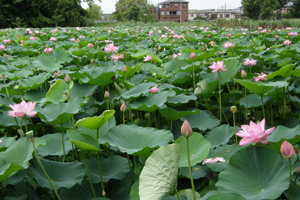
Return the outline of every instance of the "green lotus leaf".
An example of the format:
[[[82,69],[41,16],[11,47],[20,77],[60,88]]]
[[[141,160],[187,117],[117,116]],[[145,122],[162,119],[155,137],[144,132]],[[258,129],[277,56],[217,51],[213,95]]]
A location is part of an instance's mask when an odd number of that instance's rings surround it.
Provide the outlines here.
[[[15,81],[17,81],[23,78],[25,78],[29,76],[34,74],[34,72],[30,70],[19,70],[21,71],[16,71],[13,73],[5,73],[5,75],[6,77]]]
[[[106,110],[99,116],[90,117],[84,118],[81,119],[76,122],[75,126],[79,127],[81,126],[92,129],[99,129],[101,127],[114,115],[115,111],[113,110]]]
[[[283,141],[284,140],[290,140],[296,137],[297,137],[297,140],[299,140],[298,137],[299,137],[300,129],[300,125],[296,126],[297,127],[289,128],[284,126],[278,125],[275,130],[267,137],[267,141],[275,143],[280,143],[280,145]],[[281,143],[279,142],[282,141]]]
[[[15,119],[17,120],[18,124],[21,124],[21,118],[17,117],[16,118],[8,116],[8,113],[6,112],[2,112],[4,113],[0,113],[0,126],[7,127],[11,126],[15,126],[17,125]]]
[[[62,138],[62,133],[56,133],[54,134],[48,134],[41,137],[41,139],[45,139],[47,143],[46,144],[45,146],[42,146],[37,149],[37,151],[38,155],[44,157],[49,155],[56,156],[61,156],[63,155]],[[72,150],[72,146],[70,142],[68,137],[64,137],[64,142],[65,152],[67,155],[69,151]]]
[[[152,75],[154,73],[156,74],[156,78],[160,78],[167,77],[168,75],[165,69],[160,67],[158,67],[155,65],[151,63],[145,63],[140,67],[143,69],[149,71],[150,74]]]
[[[156,85],[156,84],[151,82],[149,83],[142,83],[138,84],[131,88],[127,91],[122,92],[122,93],[119,98],[120,99],[127,99],[138,98],[143,95],[148,94],[149,94],[150,89]]]
[[[71,84],[66,83],[64,80],[59,79],[51,86],[46,96],[46,98],[50,101],[55,104],[58,104],[60,102],[64,102],[67,98],[65,92],[69,90],[69,86],[71,89],[74,82],[69,83]]]
[[[162,60],[156,55],[152,53],[148,53],[147,55],[152,56],[154,62],[161,63],[162,63]]]
[[[202,161],[206,158],[208,154],[211,147],[211,146],[210,142],[203,137],[200,133],[195,132],[188,138],[189,144],[190,160],[191,166],[193,166]],[[182,151],[179,162],[179,167],[188,167],[187,146],[187,140],[184,136],[180,136],[176,141],[175,139],[175,143],[181,144],[183,146]]]
[[[209,111],[205,110],[201,110],[201,114],[194,114],[181,118],[182,122],[183,121],[186,119],[190,124],[192,128],[197,128],[200,130],[204,131],[208,129],[211,129],[216,126],[220,124],[219,120],[216,119]]]
[[[183,104],[188,103],[190,101],[196,100],[198,98],[193,94],[191,93],[187,95],[183,93],[178,95],[177,95],[168,99],[166,103],[169,105],[174,106],[179,106]]]
[[[52,56],[48,55],[40,55],[34,58],[32,63],[36,69],[48,71],[46,72],[54,72],[58,70],[63,67],[63,66],[59,64],[59,62],[55,60]]]
[[[289,168],[287,164],[283,162],[283,158],[275,151],[271,149],[267,148],[259,147],[255,147],[251,146],[240,150],[231,157],[229,163],[225,168],[219,175],[218,183],[216,185],[219,192],[227,192],[235,193],[239,194],[243,196],[248,200],[267,199],[275,199],[279,197],[289,186]]]
[[[165,146],[169,142],[174,140],[173,135],[170,131],[162,130],[158,130],[154,128],[149,128],[139,127],[135,125],[121,125],[113,127],[109,130],[108,134],[104,135],[100,138],[101,143],[103,144],[107,143],[111,146],[118,147],[121,152],[127,153],[136,156],[146,153],[158,147]]]
[[[70,188],[74,186],[76,184],[81,184],[84,176],[86,172],[85,169],[84,164],[81,162],[76,161],[74,162],[59,162],[43,159],[44,158],[39,158],[44,168],[52,182],[56,190],[57,190],[64,187],[66,188]],[[30,164],[30,166],[27,170],[27,172],[28,176],[35,179],[38,184],[42,187],[45,187],[51,190],[53,189],[39,164],[36,160],[37,159],[33,159]]]
[[[131,55],[133,58],[141,59],[142,58],[148,54],[150,52],[147,50],[142,50],[136,53]]]
[[[291,76],[293,72],[294,71],[292,71],[296,64],[291,64],[287,65],[272,73],[268,74],[265,78],[269,79],[268,80],[272,79],[277,76],[280,76],[286,78]]]
[[[7,179],[10,176],[18,171],[25,169],[25,168],[17,164],[13,163],[7,163],[4,159],[0,158],[0,182],[2,182],[2,181]]]
[[[234,129],[233,127],[229,127],[229,125],[221,125],[221,126],[213,128],[212,130],[205,135],[205,139],[209,141],[211,144],[211,148],[213,148],[218,147],[218,146],[227,144],[230,139],[235,133],[234,134]]]
[[[211,196],[208,198],[206,199],[209,200],[234,200],[232,199],[237,200],[247,200],[246,198],[239,194],[233,193],[217,193],[219,194],[215,194]]]
[[[108,182],[110,179],[114,179],[123,180],[129,171],[127,158],[122,157],[117,155],[110,155],[106,158],[100,157],[101,168],[103,177],[103,182]],[[100,175],[98,163],[97,156],[93,156],[93,157],[86,159],[87,166],[91,179],[92,183],[97,183],[101,182],[100,177]]]
[[[19,88],[20,90],[31,89],[36,89],[40,88],[40,87],[50,76],[50,74],[48,73],[40,73],[39,75],[31,77],[27,77],[26,79],[21,79],[19,82]]]
[[[59,49],[55,49],[52,53],[52,57],[53,55],[54,59],[60,63],[70,63],[73,59],[70,54],[63,49],[61,48],[57,48]]]
[[[142,63],[132,66],[126,66],[127,70],[125,74],[122,70],[118,72],[120,73],[119,74],[127,78],[132,76],[139,70],[142,65]]]
[[[80,97],[92,96],[94,94],[98,87],[97,85],[81,84],[77,83],[79,82],[74,82],[74,85],[71,91],[71,95],[72,99],[73,97],[82,96]]]
[[[3,150],[5,150],[6,149],[14,143],[16,142],[16,137],[4,137],[0,138],[0,140],[2,140],[1,144],[0,142],[0,151]]]
[[[179,70],[179,66],[178,59],[173,59],[175,60],[171,60],[165,63],[164,64],[164,69],[165,69],[167,73],[174,73],[178,71]]]
[[[239,100],[240,105],[244,106],[245,108],[246,106],[246,99],[247,97],[247,108],[256,107],[258,107],[262,105],[261,97],[259,95],[253,94],[248,94],[246,98],[244,96],[243,98]],[[263,97],[263,101],[264,105],[270,100],[273,98],[270,96],[266,96],[268,97]]]
[[[140,200],[139,195],[139,181],[137,181],[131,186],[130,193],[130,200]]]
[[[239,69],[241,66],[241,64],[238,59],[234,58],[230,58],[224,61],[224,65],[226,65],[225,69],[229,69],[226,71],[224,71],[220,73],[221,80],[221,84],[224,84],[229,82],[232,81],[235,76],[239,70]]]
[[[30,64],[30,58],[28,57],[20,57],[10,63],[12,64],[12,65],[18,68],[23,68],[28,65]]]
[[[182,146],[179,144],[171,144],[160,148],[152,153],[152,155],[148,158],[142,171],[140,175],[139,182],[139,192],[140,200],[145,200],[162,199],[167,196],[175,189],[177,180],[178,168],[178,164],[181,152]]]
[[[163,109],[159,109],[159,113],[160,112],[162,116],[166,118],[166,120],[171,121],[175,121],[183,117],[193,114],[200,114],[200,110],[186,111],[177,111],[171,108],[167,107]]]
[[[259,81],[257,82],[252,82],[252,80],[243,80],[240,79],[236,80],[237,82],[252,92],[258,95],[263,95],[265,94],[273,88],[273,86],[267,86],[266,84]]]
[[[183,84],[187,82],[189,79],[190,81],[190,73],[184,72],[177,72],[174,77],[168,79],[169,82],[173,84]]]
[[[193,190],[191,189],[187,189],[183,190],[180,190],[178,194],[181,195],[183,195],[187,197],[187,199],[193,199]],[[195,195],[197,199],[200,198],[200,194],[196,191],[195,190]]]
[[[5,151],[4,152],[0,152],[0,160],[2,159],[6,161],[7,164],[13,163],[18,165],[26,169],[27,168],[29,167],[29,162],[33,157],[33,150],[34,152],[33,146],[28,137],[22,137],[14,143]],[[34,143],[36,148],[40,146],[44,146],[47,142],[43,139],[39,138],[35,138],[35,143]],[[13,167],[17,167],[19,166],[15,166]]]
[[[81,133],[76,130],[71,130],[71,129],[67,131],[67,135],[69,138],[71,143],[75,144],[77,147],[83,151],[102,151],[99,147],[99,145],[96,139],[91,136],[84,134]]]
[[[4,106],[8,108],[10,108],[9,104],[10,105],[14,105],[15,103],[12,98],[6,97],[0,97],[0,106]]]
[[[202,165],[202,164],[199,164],[195,165],[191,167],[192,171],[193,180],[194,179],[198,179],[206,176],[210,169],[207,167]],[[180,167],[179,175],[182,176],[186,177],[190,179],[189,168],[187,167]]]
[[[40,107],[42,106],[36,105],[35,110],[36,111],[38,112],[38,116],[44,120],[48,121],[49,123],[56,124],[63,124],[70,120],[74,114],[76,114],[80,111],[81,107],[81,103],[85,100],[80,97],[76,97],[74,98],[70,98],[69,102],[67,103],[63,103],[61,102],[56,105],[54,104],[50,104],[44,107],[45,108]]]
[[[130,107],[127,108],[139,110],[147,112],[153,112],[162,107],[169,97],[175,96],[176,92],[172,90],[168,91],[161,91],[156,94],[154,94],[149,97],[143,97],[136,101],[130,104]]]
[[[39,196],[36,190],[31,184],[27,183],[24,181],[22,181],[15,185],[10,185],[6,186],[6,199],[9,200],[20,200],[35,199],[39,199]]]

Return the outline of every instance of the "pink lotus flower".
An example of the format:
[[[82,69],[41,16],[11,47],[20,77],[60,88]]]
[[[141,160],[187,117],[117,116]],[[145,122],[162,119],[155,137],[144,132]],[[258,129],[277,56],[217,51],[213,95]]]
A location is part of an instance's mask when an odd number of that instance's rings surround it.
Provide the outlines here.
[[[72,38],[68,41],[75,42],[75,38]]]
[[[11,39],[7,40],[5,39],[1,42],[4,43],[10,43],[11,41]]]
[[[227,43],[224,44],[224,48],[234,47],[234,43],[225,42]]]
[[[110,43],[112,44],[107,44],[107,47],[104,47],[105,52],[107,53],[112,52],[116,52],[117,54],[117,52],[119,48],[119,47],[114,46],[114,43]]]
[[[33,40],[37,40],[39,38],[37,37],[31,37],[28,39]]]
[[[212,66],[209,66],[210,69],[213,69],[212,73],[213,72],[214,73],[218,71],[226,71],[229,69],[223,69],[227,66],[222,64],[224,64],[224,61],[218,61],[217,63],[215,62],[214,61]]]
[[[277,40],[279,36],[277,35],[275,37]]]
[[[258,64],[256,62],[258,61],[253,59],[249,60],[248,57],[243,64],[245,65],[249,65],[252,66]]]
[[[0,50],[4,50],[5,48],[5,46],[4,45],[0,45]]]
[[[210,41],[209,43],[212,47],[213,45],[214,47],[215,43],[214,41]]]
[[[154,34],[152,30],[151,32],[150,30],[149,35],[153,35]]]
[[[153,57],[148,55],[147,54],[145,58],[144,56],[144,62],[151,61],[153,61]]]
[[[149,92],[150,93],[155,93],[159,91],[159,88],[156,87],[159,85],[155,85],[157,86],[151,88]]]
[[[168,35],[163,35],[165,34],[161,35],[162,38],[166,38],[167,36]]]
[[[292,36],[297,36],[299,34],[296,32],[291,32],[287,35]]]
[[[203,159],[202,165],[207,164],[215,163],[219,162],[224,163],[225,161],[226,160],[222,157],[217,157],[213,158],[208,158],[204,160]]]
[[[111,56],[111,60],[116,61],[119,59],[123,59],[124,57],[124,55],[122,54],[114,54],[112,55]]]
[[[293,146],[291,145],[293,144],[291,144],[285,140],[282,144],[281,147],[280,151],[283,158],[291,158],[295,155],[295,151]]]
[[[95,46],[93,44],[89,43],[88,43],[87,47],[89,48],[93,48]]]
[[[52,41],[56,41],[58,40],[54,37],[52,37],[48,40]]]
[[[30,102],[26,103],[24,100],[19,104],[15,104],[12,106],[11,104],[10,107],[14,110],[12,111],[8,111],[8,115],[12,117],[19,117],[23,118],[26,115],[30,117],[36,117],[37,112],[33,110],[35,106],[36,102]]]
[[[46,53],[51,53],[53,50],[53,48],[45,48],[43,51]]]
[[[262,72],[261,74],[257,73],[255,73],[259,75],[258,77],[254,77],[252,78],[256,81],[263,81],[268,79],[264,77],[267,76],[267,75]]]
[[[253,123],[255,122],[250,121],[250,125],[241,125],[241,127],[243,130],[244,131],[239,131],[236,135],[243,138],[240,142],[239,145],[246,145],[251,143],[252,142],[258,143],[260,142],[265,145],[268,145],[268,143],[266,140],[267,136],[271,133],[272,133],[275,128],[276,127],[273,127],[267,130],[265,130],[265,120],[264,118],[261,122],[257,122],[257,124]]]
[[[0,140],[0,144],[1,143],[4,141]]]
[[[287,27],[286,30],[291,30],[291,27]]]
[[[291,46],[289,45],[291,45],[291,41],[287,40],[286,39],[283,43],[283,45]]]
[[[227,36],[230,37],[233,35],[230,33],[229,32]]]
[[[196,55],[193,51],[190,56],[190,58],[194,60],[196,57]]]

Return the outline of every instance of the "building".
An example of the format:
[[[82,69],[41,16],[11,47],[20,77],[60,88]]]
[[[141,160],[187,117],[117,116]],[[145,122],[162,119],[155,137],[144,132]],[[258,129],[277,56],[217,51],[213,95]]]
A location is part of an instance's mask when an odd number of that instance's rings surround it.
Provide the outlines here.
[[[109,18],[110,18],[112,14],[108,13],[102,13],[102,19],[105,20],[109,20]]]
[[[188,11],[188,19],[189,21],[193,21],[196,17],[200,16],[205,19],[211,20],[218,19],[239,19],[242,13],[242,12],[239,7],[236,9],[220,9],[214,10],[216,9],[199,10],[193,9]]]
[[[157,17],[159,20],[166,21],[175,21],[179,22],[188,21],[188,6],[189,2],[184,0],[168,0],[158,4],[158,6],[156,10]]]

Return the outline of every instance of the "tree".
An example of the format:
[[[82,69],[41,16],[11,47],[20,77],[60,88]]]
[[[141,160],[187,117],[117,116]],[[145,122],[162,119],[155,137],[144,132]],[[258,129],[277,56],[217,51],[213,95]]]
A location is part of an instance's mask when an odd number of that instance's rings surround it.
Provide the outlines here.
[[[139,19],[140,13],[140,9],[141,11],[140,7],[135,4],[133,4],[130,8],[129,12],[128,13],[128,18],[129,20],[133,20],[137,22]]]
[[[278,13],[274,12],[280,8],[280,4],[276,1],[278,0],[264,0],[262,8],[262,11],[259,16],[262,19],[269,19],[273,18],[277,16],[277,14]]]
[[[140,14],[141,16],[146,15],[151,15],[152,8],[154,8],[155,7],[151,4],[150,3],[149,5],[147,0],[120,0],[115,4],[116,8],[116,11],[120,11],[125,18],[128,18],[128,14],[132,6],[135,4],[140,8]]]
[[[291,12],[291,17],[294,18],[300,18],[300,0],[291,0],[292,6],[291,5],[292,9],[290,12]]]
[[[87,13],[88,20],[91,21],[98,20],[102,20],[102,13],[101,6],[97,5],[98,4],[91,3],[90,5],[89,3],[89,8],[86,9]]]
[[[251,19],[258,19],[259,16],[261,12],[262,0],[242,0],[242,6],[243,6],[246,13],[246,16],[250,18]]]

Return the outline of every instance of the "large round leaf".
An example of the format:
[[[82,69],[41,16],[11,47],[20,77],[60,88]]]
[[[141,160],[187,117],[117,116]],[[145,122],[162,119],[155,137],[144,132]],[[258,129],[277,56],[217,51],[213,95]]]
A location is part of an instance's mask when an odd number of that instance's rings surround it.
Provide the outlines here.
[[[63,80],[59,79],[61,80],[57,80],[50,88],[46,96],[46,98],[50,101],[55,104],[57,104],[61,102],[64,102],[67,98],[65,92],[69,90],[69,84],[68,84]],[[73,82],[71,82],[70,85],[71,87],[73,84]]]
[[[166,120],[171,121],[175,121],[183,117],[188,116],[192,114],[200,114],[200,110],[186,111],[177,111],[171,108],[167,107],[163,109],[159,109],[159,113],[160,112],[162,116],[166,118]]]
[[[110,155],[106,158],[100,157],[100,161],[103,178],[103,182],[107,182],[111,179],[114,179],[123,180],[128,172],[129,172],[128,164],[128,160],[126,158],[116,155]],[[98,183],[102,180],[100,180],[100,175],[97,156],[94,156],[86,160],[87,165],[89,173],[89,174],[93,183]]]
[[[267,86],[266,84],[259,81],[258,82],[254,82],[251,80],[243,80],[240,79],[236,80],[237,82],[252,92],[258,95],[263,95],[269,91],[274,87],[272,86]]]
[[[96,116],[92,117],[83,118],[77,121],[76,126],[81,126],[92,129],[97,129],[104,125],[114,114],[116,112],[113,110],[105,110],[100,116]]]
[[[112,146],[118,147],[121,152],[125,152],[132,155],[137,156],[143,154],[144,152],[148,152],[158,147],[167,145],[169,142],[174,140],[172,133],[170,131],[162,130],[158,130],[154,128],[147,128],[141,127],[134,125],[120,125],[114,127],[105,135],[100,138],[101,144],[107,143]]]
[[[52,56],[46,55],[40,55],[33,59],[33,64],[37,69],[44,70],[48,72],[53,72],[59,70],[59,68],[64,67],[58,63]]]
[[[84,134],[77,132],[79,131],[69,129],[67,132],[67,136],[69,137],[71,143],[75,144],[78,148],[84,151],[102,151],[99,147],[97,140],[91,136]]]
[[[55,156],[61,156],[63,155],[62,138],[62,133],[56,133],[54,134],[47,134],[41,137],[41,138],[46,140],[46,145],[38,148],[37,151],[38,155],[43,157],[46,156],[50,155]],[[72,146],[70,142],[68,137],[64,137],[65,153],[68,154],[68,153],[72,148]]]
[[[241,65],[238,59],[234,58],[230,58],[224,61],[224,65],[226,65],[225,69],[227,69],[228,70],[220,73],[221,81],[220,79],[221,84],[224,84],[230,82],[235,76],[239,69]]]
[[[179,144],[173,144],[162,147],[154,152],[149,158],[148,158],[142,171],[140,176],[139,183],[139,192],[140,200],[145,200],[162,199],[175,189],[176,185],[178,170],[178,162],[180,157],[182,146]]]
[[[240,194],[249,200],[266,199],[275,199],[279,197],[289,186],[289,168],[287,164],[283,162],[283,158],[275,151],[271,149],[267,148],[259,147],[255,147],[251,146],[243,149],[234,154],[230,159],[229,164],[225,167],[224,171],[219,174],[219,180],[217,184],[218,190],[221,192],[230,192]]]
[[[227,144],[227,143],[231,137],[236,133],[234,133],[234,129],[233,127],[229,127],[229,125],[224,125],[217,127],[213,128],[210,132],[205,135],[205,139],[207,139],[211,144],[211,148],[214,148],[221,145]]]
[[[247,200],[246,198],[239,194],[233,193],[220,193],[213,195],[206,199],[209,200]]]
[[[142,83],[138,84],[131,88],[127,91],[124,91],[120,96],[120,98],[124,99],[128,99],[137,98],[141,96],[142,95],[149,94],[150,88],[155,86],[155,83],[149,82],[151,83]]]
[[[58,162],[47,160],[40,158],[40,160],[44,168],[52,182],[56,190],[57,190],[62,187],[70,188],[76,184],[76,183],[81,184],[82,181],[86,171],[85,170],[84,164],[76,161],[77,162]],[[38,162],[37,162],[35,158],[30,164],[30,166],[27,171],[29,177],[34,178],[41,187],[45,187],[51,189],[52,189],[52,187],[49,182]]]
[[[181,118],[182,122],[183,121],[186,119],[190,124],[192,128],[197,128],[200,130],[204,131],[208,129],[211,129],[216,126],[220,124],[220,121],[213,115],[210,112],[206,110],[201,110],[201,114],[194,114]]]
[[[19,82],[19,88],[20,90],[27,89],[38,89],[50,76],[50,74],[48,73],[40,73],[39,75],[31,77],[27,77],[26,79],[21,79]]]
[[[206,158],[208,154],[211,147],[211,146],[210,142],[203,137],[200,133],[194,132],[191,137],[188,138],[189,144],[189,149],[191,166],[195,165],[195,164],[199,163]],[[175,142],[175,143],[182,144],[183,147],[179,162],[179,167],[188,167],[187,146],[187,140],[184,136],[180,136]]]

